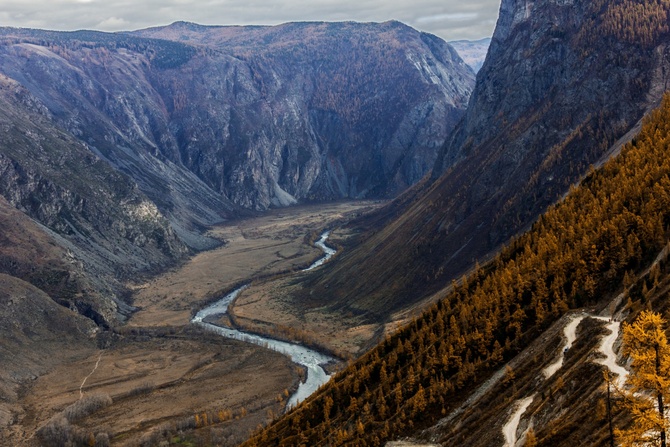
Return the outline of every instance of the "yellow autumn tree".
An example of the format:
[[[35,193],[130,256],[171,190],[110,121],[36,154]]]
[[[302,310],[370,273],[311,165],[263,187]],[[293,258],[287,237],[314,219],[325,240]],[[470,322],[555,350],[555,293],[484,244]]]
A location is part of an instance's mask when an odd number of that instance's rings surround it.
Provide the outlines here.
[[[616,437],[622,447],[647,446],[657,446],[666,447],[666,435],[669,426],[665,408],[670,392],[670,349],[665,332],[666,323],[660,314],[644,310],[633,323],[623,327],[623,353],[632,359],[631,370],[627,383],[631,388],[624,393],[624,405],[634,421],[626,430],[616,430]]]
[[[532,427],[531,427],[526,434],[524,445],[524,447],[536,447],[537,445],[537,438],[534,431]]]

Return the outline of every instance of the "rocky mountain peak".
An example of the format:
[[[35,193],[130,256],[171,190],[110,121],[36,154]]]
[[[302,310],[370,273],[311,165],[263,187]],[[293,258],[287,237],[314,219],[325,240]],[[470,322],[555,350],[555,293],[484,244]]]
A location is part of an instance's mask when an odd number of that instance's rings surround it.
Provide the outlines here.
[[[393,197],[423,177],[431,169],[440,147],[465,111],[475,76],[446,42],[395,21],[381,24],[339,23],[289,23],[273,27],[217,27],[177,21],[171,25],[131,33],[69,32],[0,28],[0,123],[7,132],[0,147],[0,195],[55,233],[82,262],[87,273],[104,279],[92,282],[109,297],[122,291],[117,279],[160,268],[178,260],[189,248],[206,249],[218,243],[202,235],[203,228],[252,210],[289,206],[302,201]]]

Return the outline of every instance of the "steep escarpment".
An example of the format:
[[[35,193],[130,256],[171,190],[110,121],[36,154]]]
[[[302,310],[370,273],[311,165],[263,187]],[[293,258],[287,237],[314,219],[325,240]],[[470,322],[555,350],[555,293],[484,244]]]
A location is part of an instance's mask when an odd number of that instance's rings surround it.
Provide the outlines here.
[[[607,445],[608,436],[604,405],[603,367],[595,340],[620,324],[615,322],[606,330],[598,320],[587,317],[598,309],[608,316],[619,317],[651,306],[666,312],[669,265],[667,261],[670,194],[670,95],[666,95],[661,107],[652,113],[635,141],[626,146],[617,157],[587,176],[563,201],[548,210],[529,231],[510,244],[490,263],[478,269],[422,314],[345,369],[307,401],[252,438],[245,446],[317,444],[329,446],[352,445],[379,445],[433,428],[422,434],[441,445],[458,446],[504,445],[503,420],[509,420],[513,401],[528,397],[522,432],[532,426],[542,446]],[[575,327],[578,341],[563,354],[565,359],[548,373],[544,369],[560,357],[562,328],[575,314],[554,325],[571,308],[583,308]],[[529,346],[522,357],[503,365]],[[626,425],[626,416],[616,418],[616,424]]]
[[[47,110],[53,123],[84,144],[88,151],[129,176],[170,221],[174,229],[185,242],[195,248],[210,248],[215,242],[199,236],[203,227],[232,216],[235,208],[225,197],[213,190],[194,174],[172,160],[179,160],[178,151],[171,142],[165,103],[148,79],[149,72],[182,65],[195,56],[195,48],[168,42],[157,42],[92,32],[70,33],[24,30],[17,32],[6,30],[10,34],[19,34],[19,37],[7,37],[0,50],[3,54],[0,71],[27,89]]]
[[[0,140],[0,192],[5,207],[8,203],[24,213],[22,218],[17,211],[5,214],[3,224],[7,230],[4,241],[13,245],[7,251],[10,258],[23,250],[33,251],[34,247],[23,246],[43,239],[45,246],[54,246],[55,269],[41,270],[42,263],[50,264],[45,256],[36,256],[39,261],[31,269],[25,266],[27,259],[10,259],[3,263],[5,272],[22,278],[50,292],[57,301],[90,317],[101,325],[115,320],[117,312],[124,313],[129,310],[119,299],[123,290],[119,282],[139,272],[159,269],[171,264],[186,254],[187,249],[155,206],[130,179],[118,173],[81,143],[54,125],[45,106],[15,81],[2,77],[0,81],[0,128],[4,137]],[[26,232],[29,227],[36,237],[26,236],[10,239],[15,232]]]
[[[233,176],[226,186],[235,202],[257,207],[288,200],[295,199],[327,200],[342,197],[387,197],[395,195],[420,179],[432,166],[435,151],[460,117],[469,96],[474,77],[452,48],[434,36],[418,32],[398,22],[375,24],[340,23],[291,23],[273,27],[207,27],[182,22],[166,27],[140,31],[133,34],[209,46],[244,62],[228,79],[247,79],[230,98],[240,103],[225,109],[230,114],[229,139],[216,148],[197,143],[203,139],[192,133],[201,132],[190,120],[211,118],[206,110],[196,110],[197,104],[185,103],[179,114],[188,117],[180,129],[188,143],[189,167],[212,181],[222,176],[205,162],[220,153],[231,154],[231,146],[249,148],[248,165],[230,168]],[[235,183],[258,186],[256,195],[234,188]],[[271,173],[257,165],[260,159],[271,162]],[[193,95],[192,86],[181,86],[187,98]]]
[[[411,192],[419,198],[410,202],[400,200],[384,211],[385,228],[366,231],[356,247],[343,254],[320,278],[315,276],[305,282],[305,289],[325,298],[320,303],[384,318],[393,310],[407,306],[445,286],[471,268],[477,259],[483,260],[529,224],[586,173],[590,165],[597,164],[617,149],[616,141],[628,133],[667,88],[669,59],[667,26],[652,18],[669,12],[667,2],[645,1],[648,7],[637,12],[654,17],[641,17],[632,25],[616,12],[630,2],[598,2],[503,1],[499,21],[486,62],[478,76],[467,114],[443,148],[433,170],[432,180],[423,183],[420,190]],[[628,39],[623,37],[631,25],[641,37]]]

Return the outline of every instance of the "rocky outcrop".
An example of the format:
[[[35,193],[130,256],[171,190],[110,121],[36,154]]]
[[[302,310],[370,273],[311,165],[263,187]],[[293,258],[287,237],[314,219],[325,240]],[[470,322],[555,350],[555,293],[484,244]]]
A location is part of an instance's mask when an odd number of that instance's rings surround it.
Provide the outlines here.
[[[170,95],[169,89],[178,90],[186,100],[173,114],[183,161],[210,184],[244,207],[262,208],[290,203],[295,199],[328,200],[335,198],[392,197],[417,181],[432,167],[436,151],[460,117],[469,97],[474,76],[452,48],[434,36],[418,32],[396,21],[381,24],[325,23],[286,24],[274,27],[206,27],[182,22],[163,28],[149,29],[134,34],[209,46],[233,57],[224,61],[210,57],[191,63],[203,81],[186,84],[180,71],[162,74],[162,95]],[[228,167],[213,165],[210,160],[229,161]],[[207,122],[211,128],[201,129],[200,122]],[[226,85],[216,84],[221,77],[226,78]]]
[[[158,209],[126,176],[118,173],[81,143],[54,126],[47,108],[15,81],[2,77],[0,84],[0,195],[10,204],[40,224],[34,234],[42,233],[48,244],[58,246],[70,255],[45,270],[46,275],[34,275],[41,270],[39,266],[33,266],[32,270],[18,267],[20,259],[11,261],[4,270],[40,286],[62,304],[77,309],[101,324],[111,324],[117,315],[127,313],[129,309],[120,299],[123,290],[121,283],[137,273],[160,269],[172,264],[186,254],[188,250]],[[6,229],[13,229],[13,225],[5,224]]]

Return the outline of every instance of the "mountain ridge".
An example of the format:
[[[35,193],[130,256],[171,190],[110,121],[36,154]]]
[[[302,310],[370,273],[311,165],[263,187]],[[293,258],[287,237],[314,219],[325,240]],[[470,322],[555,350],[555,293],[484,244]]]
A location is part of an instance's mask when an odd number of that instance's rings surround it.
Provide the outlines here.
[[[379,445],[414,434],[442,445],[485,446],[502,440],[500,411],[508,412],[518,398],[532,396],[534,414],[539,414],[534,431],[542,445],[573,445],[579,439],[586,445],[608,445],[607,419],[602,416],[580,419],[597,404],[601,406],[604,398],[602,362],[592,362],[596,338],[605,332],[596,320],[581,324],[587,335],[564,355],[569,357],[566,367],[560,366],[556,380],[539,380],[561,349],[556,321],[571,309],[600,311],[611,318],[634,314],[652,305],[667,311],[668,267],[667,259],[670,188],[670,164],[667,159],[670,107],[670,95],[666,95],[662,105],[649,116],[638,138],[623,149],[620,155],[593,172],[560,203],[550,208],[529,230],[503,250],[493,261],[470,274],[450,292],[415,319],[348,366],[307,401],[252,437],[244,446],[281,445],[327,441],[326,445]],[[493,376],[490,392],[475,393],[471,406],[457,410],[474,389]],[[628,423],[624,413],[617,409],[614,417],[621,426]],[[533,347],[517,360],[517,355],[529,346]],[[566,400],[576,411],[565,411]],[[455,420],[440,420],[452,412]]]

